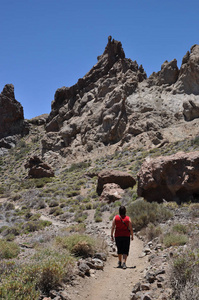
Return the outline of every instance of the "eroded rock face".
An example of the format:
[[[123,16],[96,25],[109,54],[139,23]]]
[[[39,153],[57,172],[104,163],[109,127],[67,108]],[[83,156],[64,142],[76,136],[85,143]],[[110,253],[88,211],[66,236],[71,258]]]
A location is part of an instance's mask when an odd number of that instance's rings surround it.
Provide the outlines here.
[[[137,62],[126,58],[121,43],[109,37],[107,45],[103,54],[98,57],[98,61],[92,69],[72,87],[63,87],[58,89],[55,94],[51,112],[46,123],[46,135],[42,142],[42,153],[44,154],[50,151],[58,152],[63,156],[75,157],[80,154],[85,156],[90,152],[99,151],[106,146],[116,145],[120,147],[129,145],[134,148],[145,148],[160,147],[171,138],[173,142],[173,129],[169,130],[170,127],[177,126],[181,121],[182,126],[186,127],[185,122],[198,118],[199,87],[199,71],[198,67],[199,57],[199,45],[194,45],[188,53],[184,56],[181,68],[178,68],[176,58],[169,62],[167,60],[163,63],[159,72],[153,74],[147,79],[146,74],[142,66],[138,66]],[[191,135],[187,132],[187,136]]]
[[[28,126],[26,122],[24,120],[23,108],[19,102],[15,99],[14,90],[14,86],[11,84],[7,84],[4,88],[0,95],[0,146],[3,147],[7,148],[11,148],[12,146],[9,142],[11,139],[13,143],[13,138],[9,137],[11,136],[18,135],[23,135],[28,133]]]
[[[193,45],[189,53],[189,50],[183,58],[182,63],[179,74],[178,81],[176,84],[176,88],[179,92],[181,91],[187,94],[192,94],[199,95],[199,45]]]
[[[140,170],[137,176],[138,182],[138,195],[142,197],[151,202],[153,201],[160,202],[164,200],[169,201],[189,201],[193,197],[199,197],[199,152],[194,152],[188,153],[180,152],[176,154],[169,156],[161,156],[155,159],[147,158],[142,165]]]
[[[156,73],[155,72],[149,77],[148,81],[150,85],[155,85],[159,86],[165,84],[170,85],[174,84],[177,80],[178,79],[179,71],[177,64],[177,60],[175,59],[171,61],[170,62],[166,61],[162,64],[161,69],[162,70]]]
[[[109,37],[107,45],[103,54],[99,56],[97,64],[82,78],[78,80],[77,84],[69,88],[63,87],[57,90],[52,105],[52,109],[47,121],[46,129],[47,133],[46,138],[42,141],[43,151],[44,153],[50,150],[59,150],[64,154],[64,148],[69,147],[73,152],[83,147],[88,152],[95,148],[106,145],[116,143],[122,139],[127,126],[128,118],[128,114],[125,101],[127,96],[134,92],[137,87],[138,83],[142,81],[146,78],[146,74],[143,68],[136,63],[126,58],[122,46],[120,42],[113,40]]]
[[[133,187],[136,183],[135,179],[128,173],[120,171],[114,170],[102,170],[98,175],[97,191],[98,195],[101,195],[102,192],[104,187],[107,183],[114,183],[118,185],[123,189],[125,189],[130,187],[134,188]]]
[[[28,168],[30,169],[28,173],[28,177],[31,178],[37,178],[50,177],[54,177],[54,172],[50,166],[42,161],[38,156],[32,156],[25,165],[26,170]]]

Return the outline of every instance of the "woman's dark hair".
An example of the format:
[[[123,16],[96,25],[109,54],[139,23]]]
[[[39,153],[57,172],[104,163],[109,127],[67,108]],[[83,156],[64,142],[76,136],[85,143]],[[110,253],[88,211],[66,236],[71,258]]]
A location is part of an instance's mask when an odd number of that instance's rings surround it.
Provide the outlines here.
[[[119,211],[120,216],[125,216],[126,214],[126,210],[125,206],[120,206]]]

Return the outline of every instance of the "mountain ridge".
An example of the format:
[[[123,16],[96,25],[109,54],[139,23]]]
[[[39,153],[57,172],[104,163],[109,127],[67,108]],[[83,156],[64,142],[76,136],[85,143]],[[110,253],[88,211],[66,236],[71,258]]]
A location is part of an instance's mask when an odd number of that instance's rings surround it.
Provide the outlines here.
[[[148,79],[143,67],[125,56],[121,42],[116,41],[109,35],[108,42],[102,55],[98,56],[98,61],[84,77],[79,79],[77,83],[70,87],[63,87],[56,90],[49,115],[38,116],[28,121],[29,127],[44,124],[45,134],[41,141],[41,155],[49,159],[53,151],[63,157],[69,156],[74,158],[81,155],[85,156],[89,153],[101,150],[105,147],[115,148],[126,146],[137,147],[160,147],[171,139],[173,142],[173,135],[169,135],[169,128],[173,126],[180,131],[190,127],[189,132],[184,137],[197,135],[195,124],[199,115],[199,45],[192,46],[182,59],[182,66],[178,69],[176,59],[164,62],[159,72],[151,74]],[[20,126],[14,123],[15,130],[7,133],[3,137],[4,127],[0,124],[0,133],[3,139],[0,140],[0,147],[11,148],[16,144],[17,139],[29,130],[23,116],[21,116]],[[14,87],[10,85],[5,86],[9,88],[8,95],[14,95]],[[0,95],[0,102],[3,102],[4,91]],[[186,122],[195,120],[193,127]],[[21,106],[19,102],[16,111]],[[6,111],[1,108],[3,115]],[[11,113],[16,114],[14,109]],[[20,127],[16,135],[16,130]]]

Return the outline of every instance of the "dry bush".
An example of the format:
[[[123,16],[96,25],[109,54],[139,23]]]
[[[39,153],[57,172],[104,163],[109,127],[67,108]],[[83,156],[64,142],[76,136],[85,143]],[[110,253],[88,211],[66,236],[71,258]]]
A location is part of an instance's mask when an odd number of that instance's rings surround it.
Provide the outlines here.
[[[0,259],[10,259],[15,257],[19,254],[20,250],[18,245],[17,244],[13,242],[9,242],[1,239],[0,242]]]
[[[192,218],[196,218],[199,217],[199,203],[194,203],[189,206],[189,211]]]
[[[56,238],[56,245],[61,248],[66,249],[71,253],[76,255],[77,256],[89,257],[90,256],[94,253],[95,245],[95,240],[89,236],[88,235],[76,234],[78,233],[67,236],[60,237],[62,236],[60,236]]]
[[[172,288],[173,292],[174,299],[177,300],[198,300],[199,298],[199,279],[198,275],[199,271],[199,258],[198,253],[195,253],[190,249],[185,252],[181,253],[180,253],[175,257],[174,258],[171,265],[170,276],[170,284]]]
[[[79,242],[72,248],[72,252],[75,256],[79,256],[84,258],[92,256],[94,251],[93,252],[93,247],[85,241],[81,241]]]
[[[154,224],[150,223],[149,223],[145,231],[146,237],[148,242],[149,241],[150,241],[157,237],[158,237],[162,234],[162,230],[161,230],[160,226],[155,226]]]

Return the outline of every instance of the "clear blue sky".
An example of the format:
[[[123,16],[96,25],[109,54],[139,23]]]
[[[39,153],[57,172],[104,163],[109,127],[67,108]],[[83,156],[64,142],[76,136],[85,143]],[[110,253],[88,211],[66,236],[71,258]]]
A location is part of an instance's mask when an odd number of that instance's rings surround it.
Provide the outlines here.
[[[138,61],[138,65],[142,64],[148,76],[154,71],[159,71],[163,62],[177,58],[179,68],[183,57],[193,44],[199,44],[199,0],[169,0],[165,1],[157,0],[56,0],[0,0],[1,15],[0,20],[0,93],[6,83],[14,83],[16,99],[23,105],[25,118],[29,119],[44,113],[49,113],[56,89],[63,86],[71,86],[87,73],[97,61],[97,56],[102,54],[107,43],[108,36],[112,35],[114,39],[121,41],[127,58]]]

